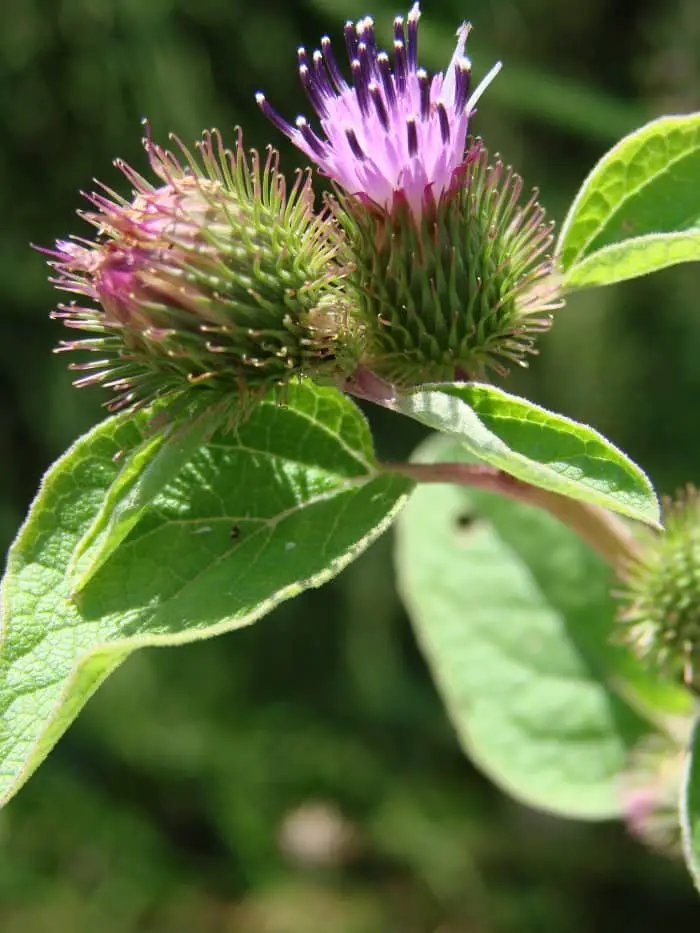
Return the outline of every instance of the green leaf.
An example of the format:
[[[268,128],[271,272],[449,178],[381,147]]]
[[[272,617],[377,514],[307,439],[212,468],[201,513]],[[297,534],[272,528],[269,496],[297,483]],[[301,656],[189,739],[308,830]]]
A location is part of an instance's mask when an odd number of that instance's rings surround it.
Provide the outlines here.
[[[607,283],[647,273],[673,263],[699,258],[695,241],[700,220],[700,114],[666,117],[653,121],[622,140],[601,159],[584,182],[571,207],[560,234],[556,252],[568,287]],[[586,263],[580,273],[574,272],[575,266]],[[685,237],[674,236],[685,232]]]
[[[542,510],[461,486],[419,486],[398,521],[397,552],[398,584],[420,643],[462,745],[474,762],[503,789],[525,803],[557,813],[587,819],[607,818],[620,814],[618,779],[630,750],[650,727],[617,693],[613,684],[629,675],[634,659],[612,643],[613,611],[608,568],[573,532]],[[468,459],[458,445],[444,438],[429,441],[420,452],[419,460],[438,461]]]
[[[287,409],[265,400],[236,432],[215,434],[206,445],[198,447],[180,469],[78,593],[68,572],[77,547],[85,548],[86,535],[93,529],[114,484],[134,490],[131,453],[140,445],[144,417],[108,420],[83,437],[48,472],[26,522],[12,548],[1,590],[3,635],[0,657],[0,802],[8,799],[38,766],[96,688],[133,650],[145,646],[183,643],[251,624],[285,599],[329,580],[389,526],[413,484],[402,476],[381,472],[374,459],[370,434],[360,410],[337,391],[304,384],[290,387]],[[126,480],[114,458],[126,454]],[[145,455],[142,466],[155,463]]]
[[[535,486],[601,506],[656,526],[660,518],[659,504],[652,485],[642,470],[594,429],[548,411],[528,401],[491,386],[475,384],[438,384],[424,387],[398,399],[394,408],[443,433],[458,439],[479,459]]]
[[[700,227],[681,232],[653,234],[630,239],[605,247],[592,253],[573,265],[564,279],[564,288],[571,290],[611,284],[654,272],[676,264],[700,260]]]
[[[82,589],[93,575],[97,572],[137,523],[154,499],[178,474],[212,432],[210,419],[201,417],[182,425],[177,424],[149,436],[122,459],[121,469],[108,491],[93,521],[73,552],[68,568],[68,575],[73,577],[76,591]]]
[[[640,666],[638,660],[631,655],[621,656],[614,682],[610,684],[622,698],[645,719],[654,724],[663,732],[668,731],[671,721],[686,720],[693,715],[694,699],[689,690],[676,681],[663,680],[657,672],[650,668]]]
[[[692,734],[685,770],[680,807],[680,816],[684,856],[688,868],[696,887],[700,892],[700,719],[695,722]]]

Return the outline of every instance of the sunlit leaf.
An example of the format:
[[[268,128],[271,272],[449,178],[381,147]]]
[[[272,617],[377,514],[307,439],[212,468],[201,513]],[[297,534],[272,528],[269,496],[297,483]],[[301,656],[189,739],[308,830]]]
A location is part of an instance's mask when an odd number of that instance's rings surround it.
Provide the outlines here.
[[[386,529],[413,484],[401,476],[381,472],[374,462],[370,433],[360,411],[337,391],[304,385],[290,387],[287,409],[265,401],[235,433],[218,434],[198,448],[148,507],[141,510],[135,525],[78,593],[67,571],[77,547],[91,528],[120,473],[116,453],[127,454],[143,441],[135,420],[111,419],[81,438],[50,470],[11,551],[1,592],[3,629],[0,657],[0,800],[7,800],[37,767],[100,683],[135,649],[149,645],[171,645],[202,638],[251,624],[283,600],[330,579]]]
[[[592,428],[546,410],[524,399],[511,395],[493,386],[461,383],[425,386],[400,398],[396,404],[398,410],[443,433],[459,439],[478,458],[532,485],[604,507],[655,525],[659,520],[659,506],[653,487],[644,473],[609,441]]]
[[[611,284],[654,272],[681,263],[700,260],[700,228],[693,228],[684,232],[654,234],[628,239],[595,251],[573,265],[564,279],[564,287],[569,290]]]
[[[664,117],[648,124],[623,139],[601,159],[584,182],[573,203],[562,228],[556,252],[570,287],[606,283],[646,273],[673,263],[699,258],[695,241],[700,214],[700,114]],[[580,264],[585,265],[578,276],[574,269]],[[683,233],[685,237],[671,236]]]

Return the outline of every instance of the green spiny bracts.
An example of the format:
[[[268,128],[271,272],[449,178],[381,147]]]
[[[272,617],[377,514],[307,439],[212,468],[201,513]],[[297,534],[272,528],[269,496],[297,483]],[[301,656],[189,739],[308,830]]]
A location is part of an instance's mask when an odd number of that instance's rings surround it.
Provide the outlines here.
[[[523,205],[518,204],[523,185],[521,179],[499,161],[490,166],[487,153],[477,142],[469,149],[465,161],[437,202],[426,196],[422,213],[417,215],[406,199],[396,196],[391,208],[382,208],[362,198],[339,194],[340,207],[335,211],[345,231],[354,266],[349,278],[354,322],[363,346],[360,364],[399,388],[434,381],[482,377],[487,368],[504,374],[508,363],[524,364],[524,357],[534,351],[534,338],[550,326],[552,310],[560,305],[558,278],[547,253],[552,241],[552,225],[544,222],[544,212],[533,197]]]
[[[197,160],[183,146],[180,158],[145,139],[150,164],[160,183],[155,187],[124,163],[116,163],[134,187],[132,200],[126,200],[108,190],[87,196],[94,209],[82,215],[99,231],[94,242],[75,239],[58,242],[51,254],[56,286],[91,299],[90,306],[64,305],[53,315],[70,327],[91,333],[91,338],[62,342],[60,350],[89,350],[101,355],[95,362],[73,364],[72,368],[88,372],[76,384],[100,384],[112,390],[111,410],[136,409],[158,398],[177,396],[184,404],[221,403],[231,412],[242,414],[264,393],[302,375],[333,381],[345,365],[338,348],[346,317],[342,288],[346,272],[339,260],[343,236],[328,213],[314,214],[310,176],[300,173],[289,193],[278,167],[278,155],[271,149],[263,166],[256,151],[246,156],[239,131],[234,151],[225,149],[218,131],[203,135]]]
[[[666,502],[665,512],[665,531],[661,533],[647,532],[641,557],[628,568],[619,616],[625,640],[639,657],[647,660],[662,672],[681,675],[686,684],[697,686],[700,662],[700,500],[696,490],[690,487],[675,503]]]

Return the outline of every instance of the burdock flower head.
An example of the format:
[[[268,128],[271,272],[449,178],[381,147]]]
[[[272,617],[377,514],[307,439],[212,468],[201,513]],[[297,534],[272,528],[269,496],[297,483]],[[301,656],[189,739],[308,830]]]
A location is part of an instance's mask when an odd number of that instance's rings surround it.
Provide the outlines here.
[[[690,487],[673,503],[667,502],[665,512],[665,531],[661,533],[647,532],[640,558],[628,568],[619,616],[624,637],[636,654],[661,672],[680,675],[685,682],[697,689],[700,685],[700,497],[694,488]]]
[[[480,96],[501,68],[495,65],[474,92],[470,93],[471,65],[464,53],[470,25],[462,24],[447,72],[430,76],[418,63],[419,6],[416,2],[407,17],[394,20],[394,62],[376,46],[373,23],[369,17],[344,27],[352,80],[345,80],[326,36],[312,56],[299,49],[299,77],[321,124],[320,134],[300,115],[293,126],[277,114],[261,93],[256,96],[262,111],[335,183],[339,201],[335,212],[344,227],[356,269],[351,277],[355,308],[354,320],[365,344],[362,362],[380,376],[399,385],[480,374],[487,365],[503,370],[502,360],[519,362],[532,348],[535,335],[550,324],[550,311],[559,304],[556,280],[547,253],[552,231],[534,197],[519,207],[522,181],[498,161],[492,166],[480,142],[467,144],[468,125]]]
[[[298,50],[300,79],[317,114],[326,138],[320,138],[301,115],[293,127],[276,114],[261,93],[256,96],[259,104],[268,117],[329,176],[348,192],[387,208],[398,198],[405,199],[416,214],[421,214],[424,198],[438,199],[451,185],[454,173],[463,162],[468,122],[479,97],[502,66],[498,62],[473,94],[469,95],[471,66],[464,54],[469,27],[464,23],[458,32],[458,43],[446,74],[431,77],[418,64],[418,30],[420,11],[417,2],[407,17],[406,29],[402,16],[394,20],[394,71],[387,53],[376,48],[373,20],[369,17],[344,27],[353,86],[347,84],[336,63],[328,36],[321,40],[322,50],[316,50],[310,59],[304,47]]]
[[[89,300],[62,305],[55,313],[68,327],[88,332],[92,337],[64,342],[59,349],[95,351],[100,358],[71,366],[86,372],[76,384],[99,383],[112,390],[111,410],[140,407],[156,398],[178,396],[186,402],[220,401],[238,414],[263,393],[302,374],[334,377],[341,365],[336,351],[344,320],[342,286],[345,271],[337,260],[342,238],[327,212],[315,215],[309,177],[300,173],[290,192],[277,168],[277,155],[271,149],[263,166],[256,152],[245,154],[240,133],[234,151],[226,150],[218,133],[204,133],[197,160],[183,147],[179,158],[146,139],[144,144],[157,181],[155,186],[122,162],[117,164],[134,188],[130,201],[106,189],[88,196],[92,209],[82,215],[98,229],[95,241],[75,239],[59,241],[50,253],[55,285]]]

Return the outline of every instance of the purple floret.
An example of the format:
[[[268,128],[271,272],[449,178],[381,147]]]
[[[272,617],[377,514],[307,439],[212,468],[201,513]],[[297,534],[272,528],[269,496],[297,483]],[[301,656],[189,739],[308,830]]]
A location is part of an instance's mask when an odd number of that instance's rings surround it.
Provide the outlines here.
[[[317,134],[302,115],[291,125],[276,113],[261,93],[257,95],[258,104],[271,121],[326,174],[350,194],[366,198],[385,209],[390,209],[397,195],[406,200],[415,214],[420,215],[426,200],[438,199],[450,187],[455,172],[464,161],[468,124],[478,98],[502,66],[498,62],[470,97],[471,63],[464,53],[470,26],[466,23],[459,28],[457,45],[445,75],[438,73],[431,78],[418,64],[418,26],[421,10],[416,2],[405,21],[402,16],[394,20],[394,65],[392,70],[388,54],[376,48],[372,18],[344,26],[352,83],[348,84],[336,63],[328,36],[321,39],[321,47],[310,58],[304,48],[299,49],[299,78],[319,119],[323,133]]]

